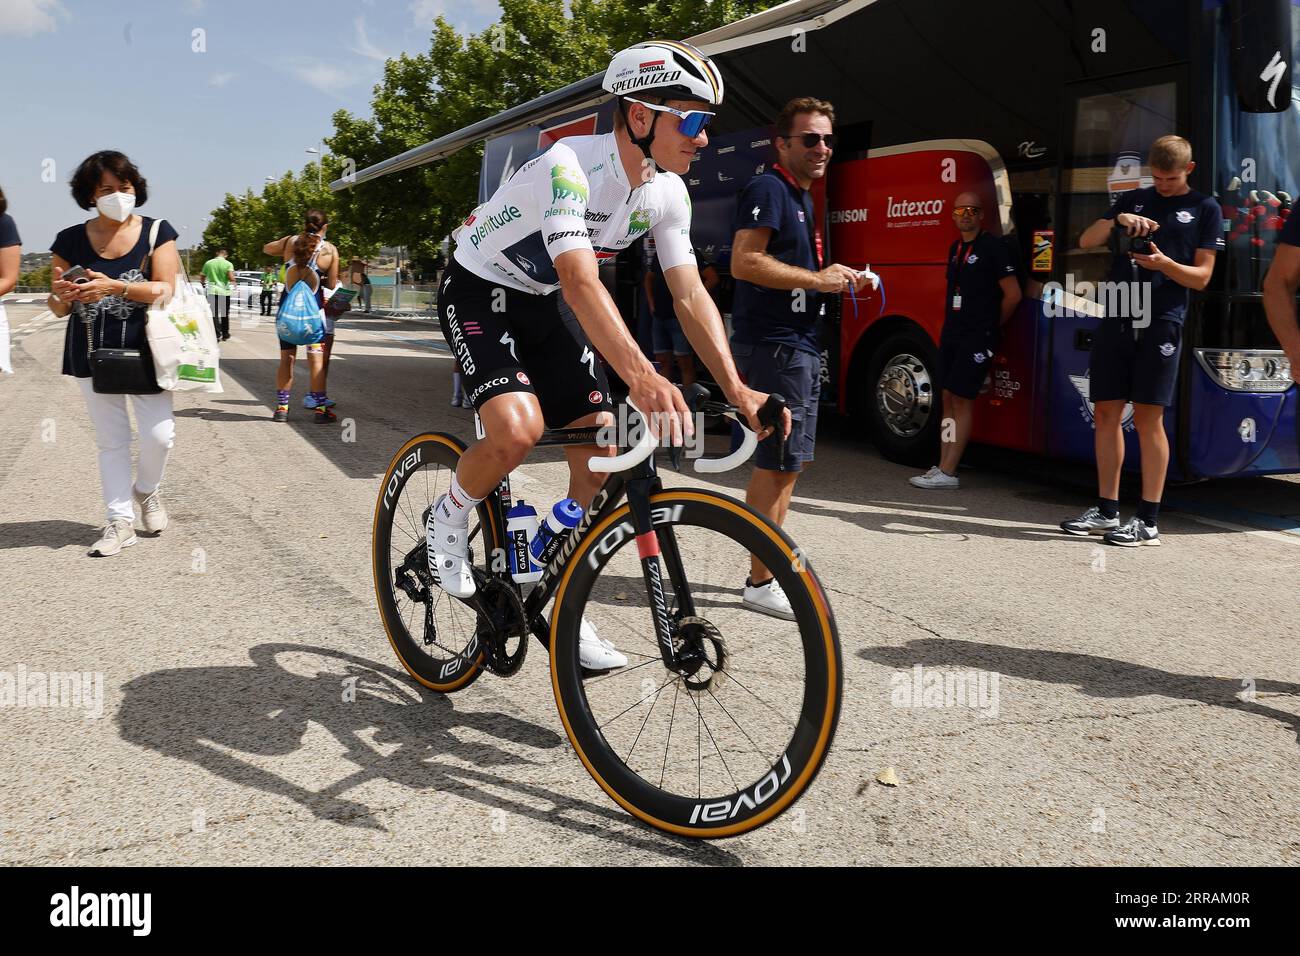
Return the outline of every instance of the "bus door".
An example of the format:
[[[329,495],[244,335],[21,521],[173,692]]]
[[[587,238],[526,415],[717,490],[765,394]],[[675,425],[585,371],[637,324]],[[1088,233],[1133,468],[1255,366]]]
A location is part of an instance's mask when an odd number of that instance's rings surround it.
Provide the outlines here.
[[[1112,253],[1106,247],[1083,251],[1078,245],[1079,234],[1099,218],[1123,192],[1152,185],[1145,155],[1150,144],[1161,135],[1185,132],[1176,70],[1164,69],[1106,80],[1092,80],[1067,86],[1065,151],[1062,170],[1060,229],[1055,236],[1058,264],[1037,303],[1048,332],[1046,453],[1081,460],[1094,460],[1094,417],[1089,385],[1089,355],[1093,336],[1102,316],[1132,307],[1130,283],[1106,283]],[[1140,461],[1131,405],[1123,417],[1127,467],[1136,468]],[[1176,410],[1164,419],[1172,441],[1176,423]]]

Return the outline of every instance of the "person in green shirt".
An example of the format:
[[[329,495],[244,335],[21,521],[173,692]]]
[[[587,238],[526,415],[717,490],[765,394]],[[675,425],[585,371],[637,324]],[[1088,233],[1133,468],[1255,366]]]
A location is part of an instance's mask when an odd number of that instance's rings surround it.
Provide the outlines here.
[[[272,302],[277,281],[277,277],[271,266],[264,266],[264,270],[261,280],[262,289],[260,298],[261,314],[267,316],[271,315]]]
[[[202,268],[202,279],[206,295],[208,296],[220,340],[229,340],[229,312],[232,283],[235,271],[232,263],[226,257],[229,251],[223,248],[217,251],[216,257],[207,261]]]

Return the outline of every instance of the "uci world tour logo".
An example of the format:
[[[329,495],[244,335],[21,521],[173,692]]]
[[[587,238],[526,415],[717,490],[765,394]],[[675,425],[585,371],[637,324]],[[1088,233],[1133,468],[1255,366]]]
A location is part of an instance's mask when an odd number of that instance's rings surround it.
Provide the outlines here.
[[[628,236],[633,236],[646,231],[650,226],[650,222],[648,212],[643,209],[638,209],[633,212],[629,220]]]
[[[553,203],[565,198],[585,203],[588,198],[588,189],[580,180],[577,174],[562,165],[554,165],[551,170],[551,176],[553,196]]]
[[[1090,400],[1090,380],[1088,374],[1082,375],[1069,375],[1070,380],[1078,392],[1083,402],[1081,409],[1081,416],[1089,423],[1091,427],[1095,428],[1095,403]],[[1121,428],[1127,431],[1135,431],[1133,406],[1131,402],[1125,404],[1121,421]]]

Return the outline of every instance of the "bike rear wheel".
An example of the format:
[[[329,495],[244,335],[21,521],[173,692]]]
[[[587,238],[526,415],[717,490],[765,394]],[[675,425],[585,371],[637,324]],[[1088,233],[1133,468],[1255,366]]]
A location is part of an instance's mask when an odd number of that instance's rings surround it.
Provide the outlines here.
[[[739,501],[712,492],[673,490],[651,496],[655,532],[662,551],[663,585],[676,646],[703,649],[700,668],[689,675],[668,669],[661,657],[646,589],[629,506],[625,504],[600,521],[574,550],[557,591],[551,636],[552,681],[561,718],[575,751],[600,786],[630,813],[657,828],[680,835],[713,838],[738,835],[772,821],[805,791],[826,759],[838,720],[842,687],[841,656],[835,623],[823,589],[805,558],[781,530]],[[765,564],[788,596],[794,621],[759,614],[742,604],[742,590],[752,554]],[[628,667],[597,676],[583,671],[578,658],[579,627],[584,617],[629,657]],[[682,574],[675,573],[674,554],[680,554]]]
[[[446,492],[465,446],[455,436],[429,432],[409,439],[393,458],[384,475],[375,508],[372,531],[372,567],[376,598],[386,633],[401,663],[415,680],[432,690],[446,694],[466,687],[482,673],[485,652],[477,635],[477,613],[449,595],[433,582],[426,563],[424,515],[442,493]],[[487,570],[504,537],[491,506],[492,496],[479,505],[469,524],[471,562]]]

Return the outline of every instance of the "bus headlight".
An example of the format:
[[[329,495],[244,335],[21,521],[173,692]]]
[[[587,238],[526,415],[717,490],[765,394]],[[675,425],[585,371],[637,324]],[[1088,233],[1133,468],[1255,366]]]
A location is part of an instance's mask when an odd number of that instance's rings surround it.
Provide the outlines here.
[[[1229,390],[1251,392],[1283,392],[1292,385],[1290,362],[1281,351],[1244,351],[1205,349],[1195,349],[1195,356],[1206,372],[1221,386]]]

